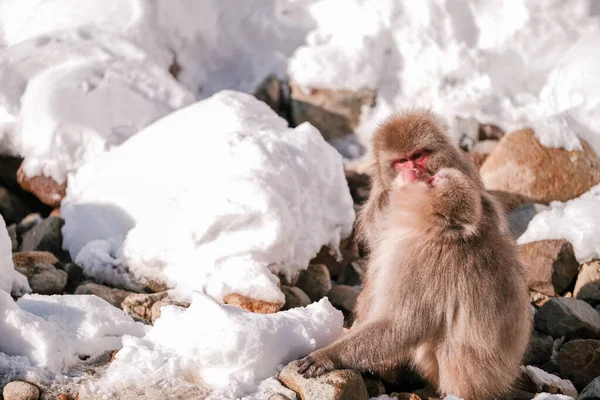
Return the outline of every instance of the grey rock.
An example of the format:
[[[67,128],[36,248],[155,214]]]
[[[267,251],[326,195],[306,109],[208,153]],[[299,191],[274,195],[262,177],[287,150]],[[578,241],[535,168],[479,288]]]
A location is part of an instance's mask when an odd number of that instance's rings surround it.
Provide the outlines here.
[[[364,105],[371,106],[375,105],[376,97],[376,91],[368,88],[357,91],[321,89],[313,88],[307,93],[298,85],[290,80],[291,97],[290,104],[292,125],[298,125],[304,122],[309,122],[318,129],[326,140],[341,137],[354,131],[360,120],[361,110]]]
[[[576,388],[581,391],[597,377],[600,376],[600,340],[582,339],[568,342],[563,345],[558,353],[557,362],[561,376],[572,381]]]
[[[42,216],[38,213],[33,213],[28,215],[19,222],[17,226],[17,231],[19,235],[21,235],[31,229],[35,226],[40,223],[44,220]]]
[[[511,211],[507,215],[510,232],[515,239],[521,236],[526,230],[530,221],[540,212],[549,209],[550,207],[544,204],[528,203],[522,205]]]
[[[328,268],[322,264],[310,264],[308,269],[302,272],[296,285],[307,294],[312,301],[318,301],[326,295],[332,287],[330,275]]]
[[[71,261],[68,255],[62,248],[62,236],[61,229],[64,224],[64,220],[58,217],[50,216],[40,223],[36,225],[31,229],[23,234],[21,248],[22,251],[31,251],[35,250],[40,251],[48,251],[55,255],[62,261]]]
[[[351,286],[356,286],[361,284],[364,278],[364,271],[361,266],[359,261],[355,261],[350,263],[343,271],[342,274],[338,277],[337,282],[340,284]]]
[[[46,263],[26,264],[19,265],[15,262],[15,269],[22,274],[26,276],[33,293],[45,294],[47,295],[58,294],[62,294],[67,284],[67,273],[54,267],[54,265]]]
[[[327,294],[328,299],[334,307],[342,311],[344,318],[344,326],[348,327],[352,325],[353,319],[353,311],[360,291],[352,286],[342,285],[335,285]]]
[[[4,187],[0,186],[0,215],[2,215],[7,225],[18,222],[26,216],[31,210],[27,208],[21,198],[17,195]]]
[[[522,367],[522,372],[519,380],[523,383],[525,375],[530,381],[532,388],[524,388],[529,391],[533,391],[533,393],[543,393],[560,394],[576,398],[578,393],[572,382],[561,378],[555,375],[542,370],[542,369],[532,366]]]
[[[17,231],[17,225],[13,223],[12,225],[7,226],[7,230],[9,237],[11,241],[11,251],[14,252],[18,251],[19,245],[19,243]]]
[[[567,336],[568,339],[575,338],[600,338],[600,314],[592,307],[587,303],[581,300],[562,297],[564,298],[553,298],[548,301],[535,313],[534,320],[534,324],[535,328],[556,338]]]
[[[574,297],[585,301],[595,306],[600,304],[600,260],[594,260],[582,265],[574,289]]]
[[[534,330],[531,337],[528,349],[525,355],[522,363],[525,365],[542,365],[551,360],[554,339],[551,336],[538,331]]]
[[[22,381],[14,381],[8,383],[4,388],[2,393],[5,400],[38,400],[40,396],[40,391],[38,387],[30,383]]]
[[[297,372],[298,366],[298,360],[290,362],[280,373],[279,379],[284,385],[298,394],[301,399],[322,400],[367,400],[369,399],[366,387],[362,377],[359,372],[352,370],[336,370],[322,375],[316,378],[308,379],[305,378]]]
[[[307,294],[303,292],[300,288],[282,285],[281,290],[285,296],[285,303],[281,310],[287,310],[293,308],[300,307],[304,307],[310,304],[311,301]]]
[[[600,376],[599,376],[586,386],[581,392],[578,399],[581,400],[596,400],[600,399]]]
[[[570,286],[576,277],[579,270],[579,264],[575,256],[572,244],[565,240],[543,240],[524,244],[519,246],[519,250],[520,256],[526,271],[527,281],[529,288],[543,294],[550,296],[555,296],[560,294]]]
[[[115,288],[110,287],[92,282],[84,282],[76,288],[74,294],[81,295],[95,295],[105,300],[112,305],[118,308],[122,308],[122,304],[126,297],[134,293],[133,292]]]
[[[63,264],[62,269],[67,273],[68,277],[68,281],[65,290],[68,293],[73,293],[80,284],[84,281],[84,277],[83,270],[80,266],[74,263],[68,263],[64,265]]]
[[[366,387],[369,398],[377,397],[386,393],[385,385],[384,384],[381,380],[377,379],[368,378],[364,378],[364,382]]]
[[[152,323],[152,306],[159,301],[163,300],[168,296],[168,292],[162,292],[158,293],[147,294],[143,293],[134,293],[127,296],[122,303],[123,311],[135,319],[141,321],[148,323]]]
[[[280,79],[273,75],[270,75],[259,85],[254,94],[257,99],[264,102],[279,115],[287,119],[289,111],[289,96],[285,97],[284,92],[286,88],[284,84]]]

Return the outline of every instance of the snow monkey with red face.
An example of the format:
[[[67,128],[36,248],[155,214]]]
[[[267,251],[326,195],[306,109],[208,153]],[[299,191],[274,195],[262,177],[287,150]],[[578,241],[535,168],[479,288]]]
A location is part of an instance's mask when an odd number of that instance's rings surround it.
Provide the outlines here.
[[[414,111],[391,117],[378,128],[373,137],[374,174],[371,193],[358,218],[359,233],[368,246],[370,253],[365,284],[357,302],[354,325],[349,332],[327,347],[312,353],[300,361],[299,372],[310,378],[336,368],[349,368],[378,373],[385,376],[405,365],[410,365],[438,388],[442,395],[451,394],[468,400],[491,399],[503,396],[518,375],[520,363],[528,343],[531,330],[531,317],[527,286],[514,241],[508,236],[504,215],[492,196],[486,192],[475,166],[447,135],[445,129],[434,115],[426,111]]]

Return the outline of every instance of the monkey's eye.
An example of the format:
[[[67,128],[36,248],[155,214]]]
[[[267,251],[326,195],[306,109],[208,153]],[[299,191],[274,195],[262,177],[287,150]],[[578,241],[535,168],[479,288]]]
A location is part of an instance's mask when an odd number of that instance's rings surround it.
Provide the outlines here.
[[[423,152],[418,152],[414,154],[413,154],[411,158],[414,160],[421,158],[424,154]]]
[[[398,160],[395,162],[401,164],[408,162],[409,161],[405,158],[403,158]]]

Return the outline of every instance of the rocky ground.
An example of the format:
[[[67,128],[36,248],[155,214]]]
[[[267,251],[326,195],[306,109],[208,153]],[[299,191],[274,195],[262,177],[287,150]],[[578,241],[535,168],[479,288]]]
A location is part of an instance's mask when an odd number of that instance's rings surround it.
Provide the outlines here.
[[[534,313],[534,329],[529,349],[523,361],[522,374],[509,398],[530,399],[542,392],[565,395],[583,400],[600,398],[600,259],[581,264],[577,261],[572,244],[565,240],[546,240],[520,245],[522,259],[526,268]],[[65,188],[44,177],[25,178],[19,170],[21,159],[3,156],[0,160],[0,212],[6,221],[11,239],[15,268],[27,277],[34,294],[96,294],[141,322],[152,324],[160,314],[160,307],[165,304],[189,305],[171,300],[166,292],[136,293],[108,286],[88,279],[62,248],[61,228],[63,224],[58,207]],[[529,221],[552,201],[566,201],[579,196],[600,182],[600,157],[585,143],[582,150],[570,151],[542,146],[530,128],[506,134],[497,126],[480,124],[476,121],[466,121],[463,126],[461,145],[474,159],[488,188],[496,193],[506,207],[511,231],[516,239],[524,232]],[[326,139],[338,138],[356,127],[361,106],[374,102],[374,92],[314,91],[307,95],[297,90],[294,84],[269,77],[255,95],[295,125],[307,120],[319,128]],[[341,242],[342,260],[337,260],[326,247],[313,259],[307,270],[290,282],[282,279],[281,288],[287,298],[281,310],[307,305],[325,296],[344,314],[346,328],[352,324],[352,311],[361,286],[363,252],[352,237]],[[305,379],[297,374],[293,361],[280,372],[279,380],[303,399],[365,399],[387,394],[393,398],[417,400],[438,398],[434,390],[408,371],[403,382],[393,387],[387,386],[375,377],[348,370],[335,371],[316,379]],[[369,179],[368,168],[356,165],[347,169],[346,176],[354,202],[358,206],[368,197]],[[5,400],[52,398],[47,390],[24,382],[12,382],[4,387],[3,394]],[[281,305],[252,303],[251,299],[229,299],[229,303],[258,312],[276,312]],[[62,400],[75,398],[75,393],[57,395]],[[271,399],[286,399],[282,394],[272,394]]]

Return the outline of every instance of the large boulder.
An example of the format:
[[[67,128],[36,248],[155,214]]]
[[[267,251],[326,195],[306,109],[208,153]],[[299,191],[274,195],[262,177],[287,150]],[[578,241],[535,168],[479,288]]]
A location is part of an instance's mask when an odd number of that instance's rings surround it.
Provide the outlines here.
[[[550,335],[555,338],[559,338],[565,336],[569,338],[600,338],[600,315],[594,308],[584,301],[572,298],[561,298],[553,298],[546,302],[534,315],[534,322],[535,328]]]
[[[557,361],[561,376],[572,381],[576,388],[581,391],[597,377],[600,376],[600,340],[574,340],[564,344],[561,348],[558,354]]]
[[[561,148],[550,148],[543,146],[535,136],[534,130],[529,129],[523,129],[504,136],[482,165],[480,172],[487,189],[502,192],[507,192],[520,196],[524,202],[531,202],[547,204],[552,201],[566,201],[579,196],[600,182],[600,158],[588,144],[582,140],[582,150],[569,151]]]
[[[600,304],[600,260],[594,260],[582,265],[575,286],[573,294],[576,298],[583,300],[595,306],[596,305]]]

